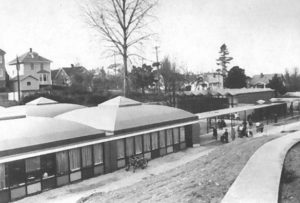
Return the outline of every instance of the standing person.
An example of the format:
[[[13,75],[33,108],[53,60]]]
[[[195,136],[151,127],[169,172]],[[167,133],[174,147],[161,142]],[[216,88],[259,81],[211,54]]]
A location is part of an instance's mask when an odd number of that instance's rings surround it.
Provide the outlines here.
[[[228,132],[226,128],[225,131],[223,135],[221,137],[221,142],[224,143],[228,143],[229,142],[228,139]]]
[[[264,128],[264,124],[262,122],[260,126],[261,133],[263,133]]]
[[[261,123],[260,122],[256,122],[256,132],[259,132],[260,130]]]
[[[217,128],[215,127],[213,127],[213,136],[217,141],[217,136],[218,136],[217,132]]]

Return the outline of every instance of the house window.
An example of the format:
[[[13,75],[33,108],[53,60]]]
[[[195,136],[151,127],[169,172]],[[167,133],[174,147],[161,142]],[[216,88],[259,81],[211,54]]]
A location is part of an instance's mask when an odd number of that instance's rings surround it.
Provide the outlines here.
[[[160,147],[162,148],[166,146],[166,140],[165,131],[163,130],[159,132],[159,139],[160,137],[159,142],[160,140],[159,144],[160,142]]]
[[[94,158],[94,162],[95,166],[97,164],[103,163],[103,148],[102,144],[96,144],[96,146],[95,144],[93,148]]]
[[[125,151],[124,140],[122,139],[118,140],[117,141],[117,158],[119,159],[124,158],[125,154]]]
[[[142,136],[136,136],[135,139],[135,150],[136,154],[138,154],[142,153]]]
[[[34,157],[32,158],[26,159],[25,162],[26,176],[27,182],[30,182],[35,180],[40,179],[40,157]]]
[[[126,156],[129,157],[132,155],[134,155],[134,142],[133,137],[129,137],[131,138],[126,138]]]
[[[158,132],[153,132],[155,133],[151,133],[152,148],[150,149],[154,150],[158,149]]]
[[[80,161],[81,163],[80,156],[80,150],[78,149],[73,149],[69,151],[69,158],[70,166],[70,170],[73,171],[80,169],[81,166]]]
[[[40,65],[41,70],[43,70],[44,66],[42,62]]]
[[[47,177],[55,175],[55,154],[49,154],[41,156],[41,170],[43,178],[47,178]]]
[[[3,189],[7,187],[7,181],[8,183],[7,178],[7,174],[5,168],[5,164],[0,164],[0,192],[2,188]]]
[[[43,74],[43,77],[44,81],[47,81],[47,75],[45,74]]]
[[[31,86],[31,82],[29,80],[27,83],[27,86]]]
[[[4,72],[3,69],[0,69],[0,77],[3,77],[4,76]]]
[[[34,70],[34,64],[32,63],[30,64],[31,70]]]
[[[9,180],[10,186],[14,186],[22,184],[26,183],[25,182],[25,161],[23,160],[18,160],[20,161],[16,161],[10,162],[8,164],[9,176]]]
[[[92,165],[92,146],[88,146],[84,147],[81,149],[82,157],[82,167],[87,167]]]
[[[0,64],[4,63],[3,62],[3,56],[0,56]]]
[[[56,153],[56,166],[57,170],[56,170],[58,175],[66,174],[69,170],[68,153],[67,151],[62,151],[64,152],[60,152]]]

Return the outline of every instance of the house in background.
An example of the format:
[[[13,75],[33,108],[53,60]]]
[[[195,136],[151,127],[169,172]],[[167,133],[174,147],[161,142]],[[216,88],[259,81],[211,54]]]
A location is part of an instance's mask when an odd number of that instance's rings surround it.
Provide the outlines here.
[[[20,86],[20,90],[22,93],[27,92],[31,92],[40,90],[44,88],[52,85],[50,66],[51,61],[41,56],[37,52],[33,52],[31,47],[30,50],[24,54],[13,60],[9,63],[10,67],[9,72],[11,83],[12,88],[14,92],[18,92],[18,85],[17,70],[16,66],[19,61],[20,67],[19,72]]]
[[[214,72],[210,73],[206,73],[200,74],[194,82],[190,83],[190,90],[193,91],[212,90],[219,89],[223,89],[223,77],[220,73]]]
[[[82,83],[85,83],[89,75],[89,72],[85,67],[81,66],[75,66],[72,64],[71,63],[71,67],[63,67],[59,69],[53,70],[51,72],[52,78],[52,82],[53,86],[60,87],[69,87],[76,84],[79,85],[85,86],[86,85]]]
[[[272,79],[276,74],[279,78],[280,76],[283,80],[283,75],[278,73],[270,74],[265,74],[261,73],[260,75],[254,75],[250,80],[249,86],[251,87],[258,88],[266,88],[269,83],[270,79],[271,81]]]
[[[7,82],[6,79],[6,75],[5,60],[5,56],[6,52],[1,49],[0,50],[0,89],[5,89],[6,87]]]

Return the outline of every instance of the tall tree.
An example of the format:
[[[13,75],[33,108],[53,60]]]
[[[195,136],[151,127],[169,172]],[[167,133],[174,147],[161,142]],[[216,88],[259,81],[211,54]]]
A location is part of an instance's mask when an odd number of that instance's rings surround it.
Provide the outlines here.
[[[124,96],[127,96],[129,88],[128,85],[128,57],[130,56],[130,52],[136,45],[149,38],[153,34],[146,32],[147,25],[149,22],[147,20],[151,11],[157,3],[157,0],[88,0],[89,2],[85,7],[84,12],[87,18],[89,24],[96,30],[100,33],[104,40],[109,44],[111,49],[112,49],[122,56],[123,60],[124,70]]]
[[[245,70],[240,68],[238,67],[240,66],[233,66],[235,67],[231,68],[226,79],[225,78],[225,82],[224,86],[227,88],[241,88],[246,87],[246,80],[247,78],[245,74]]]
[[[130,76],[131,81],[133,84],[137,89],[140,88],[142,89],[142,93],[145,94],[145,88],[149,87],[150,86],[154,86],[154,75],[153,68],[149,65],[147,65],[143,64],[142,67],[135,67],[134,65],[131,71]]]
[[[217,60],[217,65],[221,66],[221,70],[224,77],[228,76],[227,75],[228,69],[227,71],[227,66],[233,58],[228,56],[229,54],[228,48],[227,48],[226,44],[223,44],[220,48],[219,54],[220,52],[220,56]]]
[[[282,77],[281,77],[276,74],[275,74],[271,80],[269,80],[269,82],[267,86],[268,87],[275,90],[275,97],[276,95],[277,97],[278,93],[282,94],[286,93],[286,88]]]
[[[176,67],[176,63],[172,63],[169,59],[168,57],[165,57],[162,62],[159,71],[162,76],[164,81],[165,93],[171,93],[170,99],[170,103],[173,107],[175,104],[175,95],[176,91],[180,90],[180,89],[183,85],[185,77],[178,71]]]

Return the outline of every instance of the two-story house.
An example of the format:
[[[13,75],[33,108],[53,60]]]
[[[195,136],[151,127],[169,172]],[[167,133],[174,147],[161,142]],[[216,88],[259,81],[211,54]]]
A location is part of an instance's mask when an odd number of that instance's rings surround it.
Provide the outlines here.
[[[41,56],[37,52],[33,52],[31,47],[29,51],[13,60],[9,63],[10,67],[10,75],[12,83],[13,89],[14,91],[18,91],[17,63],[19,66],[19,70],[20,90],[22,92],[27,92],[36,91],[48,86],[52,85],[50,65],[51,61]]]
[[[0,89],[2,89],[6,88],[6,75],[5,60],[5,56],[6,52],[1,49],[0,50]]]

